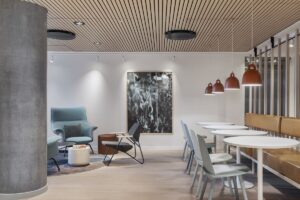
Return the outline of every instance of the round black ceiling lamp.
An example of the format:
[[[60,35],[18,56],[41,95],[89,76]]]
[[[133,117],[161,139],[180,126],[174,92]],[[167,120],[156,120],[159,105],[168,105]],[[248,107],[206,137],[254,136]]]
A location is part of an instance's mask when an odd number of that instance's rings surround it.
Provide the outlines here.
[[[167,39],[174,40],[187,40],[194,39],[196,36],[196,32],[188,30],[173,30],[165,32],[165,36]]]
[[[52,39],[63,40],[72,40],[76,38],[76,34],[72,32],[63,30],[52,29],[48,29],[50,30],[47,30],[47,37]]]

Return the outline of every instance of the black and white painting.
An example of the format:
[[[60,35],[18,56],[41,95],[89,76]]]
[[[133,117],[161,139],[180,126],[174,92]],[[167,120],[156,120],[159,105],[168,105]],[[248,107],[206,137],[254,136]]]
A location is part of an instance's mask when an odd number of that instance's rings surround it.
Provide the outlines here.
[[[127,100],[128,130],[137,120],[143,128],[143,133],[172,133],[172,109],[173,105],[172,98],[173,94],[172,89],[172,72],[127,72]]]

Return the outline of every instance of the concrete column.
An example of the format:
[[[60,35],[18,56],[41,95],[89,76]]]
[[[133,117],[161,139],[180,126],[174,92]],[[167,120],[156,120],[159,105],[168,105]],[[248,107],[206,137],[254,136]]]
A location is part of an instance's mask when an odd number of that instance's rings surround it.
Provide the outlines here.
[[[45,191],[47,187],[47,146],[46,141],[47,137],[46,128],[46,92],[47,54],[47,10],[40,6],[30,3],[18,0],[0,0],[0,199],[8,199],[31,196]]]

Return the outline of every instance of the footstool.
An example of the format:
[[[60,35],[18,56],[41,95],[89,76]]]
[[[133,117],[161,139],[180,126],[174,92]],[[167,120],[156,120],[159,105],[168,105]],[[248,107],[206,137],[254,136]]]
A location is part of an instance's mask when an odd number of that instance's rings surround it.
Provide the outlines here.
[[[102,135],[98,135],[98,153],[101,154],[105,155],[106,154],[110,155],[115,154],[119,153],[118,152],[118,151],[109,147],[107,147],[101,143],[103,142],[101,141],[118,141],[118,138],[116,134],[100,134]]]
[[[72,166],[84,166],[89,165],[90,159],[90,149],[89,147],[79,148],[75,148],[71,147],[69,148],[68,149],[68,164]]]

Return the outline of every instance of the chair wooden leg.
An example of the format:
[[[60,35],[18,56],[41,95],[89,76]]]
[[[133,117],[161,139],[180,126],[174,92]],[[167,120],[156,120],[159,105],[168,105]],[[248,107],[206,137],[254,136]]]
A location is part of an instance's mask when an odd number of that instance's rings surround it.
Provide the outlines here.
[[[192,151],[190,151],[189,156],[187,163],[186,170],[184,171],[188,172],[189,167],[191,158],[192,158]]]
[[[246,191],[244,181],[242,176],[238,176],[240,184],[241,184],[241,186],[243,194],[243,198],[244,200],[248,200]]]
[[[210,189],[209,193],[208,200],[212,200],[213,196],[214,189],[215,185],[215,180],[214,178],[211,182]]]
[[[183,151],[182,160],[184,160],[186,151],[187,149],[187,142],[185,142],[184,150]]]
[[[91,145],[92,144],[88,144],[92,152],[93,155],[94,153],[94,151]]]
[[[51,161],[52,159],[57,168],[60,173],[60,168],[56,160],[57,159],[51,158],[50,157]]]
[[[64,158],[67,150],[67,146],[65,146],[64,153]]]
[[[199,175],[199,179],[197,188],[196,193],[196,197],[197,199],[201,197],[200,196],[202,191],[202,185],[204,185],[200,183],[202,183],[203,175],[203,169],[201,165]]]
[[[193,164],[194,158],[194,151],[192,151],[192,156],[190,162],[189,168],[188,171],[188,175],[190,175]]]
[[[208,181],[208,179],[206,176],[204,182],[200,197],[200,200],[204,200],[203,199],[207,185]]]
[[[194,172],[192,184],[190,190],[192,193],[193,189],[196,179],[198,173],[199,165],[197,162],[197,164]]]

